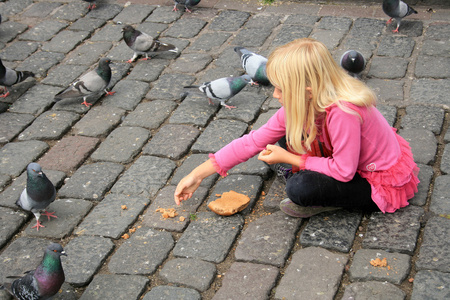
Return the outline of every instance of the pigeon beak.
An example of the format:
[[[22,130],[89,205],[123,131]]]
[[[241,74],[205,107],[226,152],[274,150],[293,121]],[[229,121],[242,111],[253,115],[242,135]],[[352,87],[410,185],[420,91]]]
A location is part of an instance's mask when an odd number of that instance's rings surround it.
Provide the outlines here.
[[[64,250],[63,252],[62,250],[61,255],[67,256],[67,255]]]
[[[351,61],[354,63],[356,59],[357,58],[351,58]]]

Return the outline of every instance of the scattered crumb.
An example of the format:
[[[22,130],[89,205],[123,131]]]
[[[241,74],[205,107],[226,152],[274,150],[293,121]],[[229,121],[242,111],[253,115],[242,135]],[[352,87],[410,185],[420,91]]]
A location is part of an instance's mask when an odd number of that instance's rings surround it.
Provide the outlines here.
[[[414,280],[414,278],[409,278],[408,280],[411,284]]]
[[[184,220],[185,222],[185,217],[181,216],[179,217],[179,221],[183,222]]]
[[[375,258],[377,259],[372,259],[370,262],[371,265],[375,267],[387,267],[387,260],[388,259],[384,258],[382,260],[379,258]]]
[[[125,234],[121,236],[122,238],[126,240],[127,239],[130,237],[129,234],[125,233]]]
[[[129,233],[134,233],[136,230],[136,228],[134,227],[129,229]]]
[[[125,205],[121,205],[121,209],[123,210],[126,210],[127,208],[127,206]]]
[[[164,219],[173,218],[177,216],[178,216],[178,214],[174,208],[170,208],[166,209],[162,208],[159,208],[154,211],[159,212],[163,215],[162,216]]]

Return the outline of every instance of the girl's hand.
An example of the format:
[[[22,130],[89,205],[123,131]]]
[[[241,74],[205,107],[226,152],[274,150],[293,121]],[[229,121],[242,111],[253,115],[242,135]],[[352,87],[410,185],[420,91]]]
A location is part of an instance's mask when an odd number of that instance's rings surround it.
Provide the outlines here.
[[[190,199],[201,183],[202,181],[195,178],[191,173],[182,179],[178,184],[174,194],[174,198],[176,205],[180,205],[181,201],[184,201]]]
[[[286,162],[286,159],[290,153],[288,151],[281,147],[274,145],[270,145],[269,143],[264,150],[259,153],[258,159],[265,162],[269,164],[273,164]]]

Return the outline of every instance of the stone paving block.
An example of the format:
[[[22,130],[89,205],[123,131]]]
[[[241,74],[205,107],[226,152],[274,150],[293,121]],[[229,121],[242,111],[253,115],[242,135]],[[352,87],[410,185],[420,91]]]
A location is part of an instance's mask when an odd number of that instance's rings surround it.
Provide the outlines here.
[[[383,36],[377,51],[377,55],[379,56],[400,57],[407,58],[411,56],[413,50],[415,45],[415,41],[411,37],[403,36],[393,36],[389,35],[387,36]]]
[[[150,132],[144,128],[136,127],[129,127],[125,126],[123,127],[119,127],[109,134],[107,138],[103,141],[99,147],[90,157],[95,161],[109,161],[119,163],[130,163],[136,155],[140,152],[143,146],[148,140],[150,137]]]
[[[102,5],[99,5],[96,9],[90,10],[88,14],[87,13],[87,17],[108,20],[112,19],[118,14],[122,11],[123,7],[120,5],[116,4],[112,4],[102,3]]]
[[[238,262],[234,262],[228,270],[222,282],[222,286],[215,294],[212,299],[216,300],[227,299],[268,299],[272,289],[275,285],[279,272],[278,268],[272,266],[257,264]]]
[[[354,242],[356,232],[363,216],[360,212],[350,212],[342,209],[334,212],[327,212],[311,217],[310,220],[302,232],[299,239],[301,245],[305,247],[308,246],[322,247],[326,249],[343,252],[349,252],[351,249]]]
[[[222,11],[216,18],[215,17],[209,25],[209,30],[220,31],[228,31],[232,32],[236,31],[247,21],[250,16],[249,12],[229,10]]]
[[[26,271],[33,270],[38,266],[41,261],[46,248],[52,241],[43,239],[27,237],[20,237],[15,240],[4,249],[0,256],[0,278],[1,282],[10,282],[11,279],[6,279],[6,276],[22,276]]]
[[[293,254],[292,260],[286,270],[279,284],[276,288],[275,299],[317,299],[319,295],[323,299],[332,299],[337,291],[339,286],[344,267],[347,262],[348,258],[342,255],[333,253],[321,248],[311,247],[299,250]]]
[[[113,20],[115,23],[120,22],[124,24],[137,24],[142,23],[143,20],[149,16],[152,11],[156,8],[155,6],[135,4],[131,4],[131,5],[124,7],[124,8],[118,15],[117,14]]]
[[[1,57],[2,61],[22,61],[24,60],[38,49],[40,45],[40,43],[34,42],[20,41],[16,41],[11,44],[7,47],[1,51]]]
[[[63,138],[44,155],[39,161],[39,163],[43,169],[47,169],[58,170],[67,173],[73,172],[83,163],[96,147],[100,141],[96,138],[77,136],[68,136]]]
[[[209,262],[220,263],[225,259],[244,223],[242,216],[236,215],[225,217],[219,216],[212,212],[202,212],[197,214],[197,219],[191,222],[178,241],[173,250],[173,256],[178,257],[201,259]]]
[[[165,24],[172,23],[177,20],[179,19],[182,14],[179,10],[179,12],[172,12],[173,7],[167,6],[160,6],[155,9],[145,21],[146,22],[162,23]]]
[[[450,232],[450,220],[442,217],[434,217],[429,219],[425,227],[423,240],[418,258],[415,265],[416,270],[434,270],[442,272],[449,272],[450,268],[449,257],[450,259],[448,241],[448,235]]]
[[[51,203],[46,210],[50,212],[54,212],[58,218],[53,218],[49,221],[45,216],[41,216],[40,220],[45,227],[37,231],[36,228],[32,228],[36,223],[34,216],[30,223],[24,231],[27,236],[33,236],[54,239],[62,239],[70,235],[76,227],[92,207],[92,203],[86,200],[74,199],[58,199]]]
[[[406,108],[406,115],[402,117],[402,121],[401,124],[402,128],[421,128],[429,130],[433,132],[434,134],[439,135],[441,131],[443,124],[445,116],[445,112],[442,108],[438,107],[434,107],[418,105],[411,105]]]
[[[135,162],[124,174],[112,188],[111,191],[114,193],[119,193],[129,195],[137,195],[145,197],[153,197],[161,187],[163,187],[175,168],[175,163],[168,159],[151,156],[140,156]]]
[[[126,44],[125,42],[122,42],[116,46],[112,48],[112,50],[108,52],[108,56],[111,60],[116,61],[120,61],[124,62],[131,58],[134,51],[129,48]]]
[[[152,59],[150,60],[142,60],[137,63],[133,68],[131,72],[127,77],[128,80],[137,80],[147,82],[151,82],[156,81],[163,71],[169,64],[168,60],[158,59]]]
[[[357,18],[354,22],[352,27],[349,33],[352,37],[364,37],[367,39],[372,39],[381,35],[383,31],[386,26],[384,20],[373,19],[365,18]]]
[[[80,235],[82,234],[102,236],[117,239],[122,235],[131,224],[135,222],[138,217],[150,201],[147,197],[120,195],[122,194],[108,194],[86,217],[80,225],[75,229],[75,234]],[[122,209],[122,205],[126,205],[126,209]]]
[[[7,15],[12,15],[21,13],[23,10],[33,3],[33,1],[31,0],[18,0],[16,1],[7,1],[2,7],[2,14]]]
[[[205,130],[200,136],[192,147],[192,151],[197,152],[215,152],[235,139],[243,135],[247,128],[247,124],[241,121],[231,120],[219,119],[211,122]]]
[[[20,23],[11,21],[7,22],[2,23],[2,25],[0,29],[0,42],[5,43],[9,42],[15,39],[17,35],[21,34],[22,33],[29,28],[26,24],[24,24]],[[3,7],[2,5],[2,15],[4,14]]]
[[[422,45],[421,54],[423,55],[432,56],[436,56],[441,57],[439,56],[449,57],[450,55],[450,46],[448,42],[443,41],[439,40],[440,41],[430,40],[426,40],[426,42]]]
[[[194,127],[185,125],[174,125],[168,124],[161,127],[154,137],[150,141],[142,150],[142,153],[145,154],[165,157],[177,160],[189,151],[190,146],[192,145],[200,133],[198,129]]]
[[[256,130],[258,129],[268,121],[278,110],[279,109],[270,109],[267,111],[260,113],[257,119],[251,127],[252,130]]]
[[[184,160],[182,165],[176,169],[175,174],[173,175],[170,184],[177,185],[182,178],[186,176],[196,167],[207,160],[208,160],[208,154],[192,154]],[[209,189],[219,177],[219,173],[214,173],[214,174],[204,179],[200,185],[201,186]]]
[[[192,51],[202,51],[209,52],[219,47],[228,40],[231,35],[231,33],[219,32],[215,32],[213,33],[206,33],[201,35],[189,46],[189,50]]]
[[[189,94],[178,107],[170,117],[169,122],[173,124],[191,124],[202,127],[205,127],[216,111],[219,110],[219,106],[213,105],[208,105],[208,100],[205,96],[201,95],[193,94]]]
[[[78,19],[68,27],[69,30],[78,31],[88,31],[86,32],[92,33],[97,29],[102,27],[106,22],[106,20],[102,19],[98,19],[86,17]],[[71,3],[74,4],[76,3]]]
[[[54,66],[60,62],[65,58],[63,53],[50,52],[40,51],[42,52],[37,52],[33,54],[17,66],[16,71],[29,71],[33,72],[38,76],[44,77],[49,69]]]
[[[21,114],[6,112],[0,114],[0,145],[11,141],[30,124],[34,120],[34,116],[27,114]]]
[[[449,174],[450,172],[450,147],[448,146],[447,145],[444,149],[444,151],[441,160],[441,169],[445,174]]]
[[[158,100],[153,101],[140,103],[133,111],[129,113],[123,121],[123,126],[136,126],[145,128],[150,129],[157,129],[169,116],[176,107],[176,103],[174,101]]]
[[[114,244],[110,239],[102,237],[80,235],[82,236],[77,236],[69,242],[65,248],[66,253],[68,254],[67,258],[63,263],[63,267],[65,272],[66,282],[67,282],[76,287],[83,286],[90,282],[95,274],[101,267],[103,263],[114,248]]]
[[[81,17],[85,15],[88,11],[87,6],[82,2],[71,2],[73,3],[68,3],[59,7],[56,11],[52,16],[53,18],[65,20],[70,22],[74,22],[76,21]]]
[[[159,38],[160,34],[165,31],[168,27],[168,24],[149,22],[144,22],[137,25],[136,29],[149,35],[155,38]]]
[[[102,41],[117,42],[121,40],[123,35],[121,31],[123,26],[119,25],[111,24],[107,24],[104,26],[91,37],[90,40],[94,42]]]
[[[236,59],[237,55],[235,51],[233,46],[224,50],[214,62],[214,65],[221,67],[226,67],[227,72],[230,69],[235,69],[242,70],[242,67],[239,59]],[[222,77],[227,77],[235,74],[233,73],[225,73],[227,74],[226,75]],[[204,81],[208,81],[212,78],[217,78],[215,77],[207,77],[210,79]],[[240,71],[239,76],[243,74]],[[233,70],[231,71],[235,71],[237,70]]]
[[[372,62],[368,75],[369,76],[386,79],[393,79],[400,78],[405,76],[408,65],[408,60],[402,58],[382,57],[373,57]]]
[[[41,42],[50,40],[54,36],[63,29],[68,26],[67,22],[60,20],[45,20],[19,36],[19,40],[24,40],[37,41]]]
[[[409,203],[413,205],[422,206],[426,204],[427,196],[428,198],[428,193],[433,175],[433,168],[430,166],[421,164],[417,164],[420,169],[419,173],[418,178],[421,181],[418,185],[418,191],[413,198],[409,200]]]
[[[448,24],[444,23],[440,23],[436,22],[438,23],[432,23],[429,25],[429,29],[424,33],[425,39],[444,40],[448,40],[449,36],[449,32],[450,32]]]
[[[425,270],[423,271],[418,271],[414,278],[413,292],[412,290],[411,300],[434,300],[445,299],[450,296],[449,290],[450,280],[450,275],[447,273],[443,273],[435,271]]]
[[[216,268],[215,264],[197,259],[192,259],[176,258],[166,262],[160,272],[159,277],[166,283],[170,283],[185,286],[189,288],[193,288],[201,292],[207,291],[214,279],[216,272]]]
[[[191,84],[195,81],[195,77],[191,75],[183,74],[162,74],[147,94],[146,98],[153,100],[159,99],[164,100],[180,100],[185,91],[184,92],[183,87]]]
[[[277,267],[283,267],[290,252],[294,244],[296,238],[295,236],[302,222],[302,218],[293,218],[288,216],[279,210],[278,212],[264,216],[250,223],[241,236],[238,242],[235,253],[235,259],[239,261],[255,263],[266,265],[271,265]]]
[[[333,30],[322,30],[320,29],[315,31],[311,34],[311,38],[315,39],[325,44],[325,45],[330,51],[336,48],[341,42],[345,35],[345,32],[341,31]]]
[[[437,143],[436,139],[434,135],[431,131],[423,129],[412,128],[400,131],[400,135],[408,142],[411,148],[414,158],[415,163],[431,164],[434,160],[437,149]]]
[[[28,127],[18,136],[18,141],[33,140],[53,140],[60,139],[71,127],[80,117],[79,115],[74,113],[61,111],[54,111],[50,110],[42,114]]]
[[[395,211],[397,212],[385,214],[378,212],[372,213],[367,227],[364,239],[362,244],[364,248],[381,249],[391,252],[397,252],[412,255],[414,254],[421,225],[420,220],[424,213],[424,209],[411,205]]]
[[[387,252],[383,250],[359,249],[354,256],[352,264],[349,270],[350,281],[367,281],[371,280],[394,283],[398,285],[406,278],[410,271],[411,265],[411,256],[404,254]],[[382,260],[386,257],[388,266],[384,267],[378,266],[376,267],[370,264],[370,261],[377,258]]]
[[[405,292],[404,292],[393,284],[386,282],[369,281],[367,282],[356,282],[352,283],[346,287],[342,299],[350,300],[351,299],[383,299],[400,300],[404,300],[406,296]]]
[[[31,88],[16,101],[12,104],[9,110],[10,112],[31,114],[38,115],[47,109],[53,103],[54,95],[58,93],[61,89],[60,87],[56,87],[47,85],[40,84]]]
[[[417,37],[422,35],[423,33],[423,25],[422,21],[413,21],[405,19],[401,21],[401,25],[399,29],[399,31],[402,35],[406,35],[410,37]],[[395,29],[397,25],[396,22],[392,22],[391,24],[386,26],[386,30],[387,32],[391,31]]]
[[[128,239],[124,242],[114,254],[108,264],[108,269],[113,273],[119,274],[142,275],[150,275],[154,273],[160,265],[164,262],[175,243],[170,232],[164,231],[156,231],[153,229],[141,227]]]
[[[6,186],[10,183],[11,179],[9,175],[1,174],[0,175],[0,192],[2,192]]]
[[[46,142],[38,141],[24,141],[22,142],[12,142],[5,145],[0,149],[0,173],[8,175],[15,177],[19,176],[26,168],[29,163],[34,161],[44,153],[49,147]]]
[[[234,38],[232,42],[232,44],[246,47],[257,47],[262,46],[271,33],[271,31],[269,31],[265,28],[242,28]]]
[[[110,188],[116,180],[119,175],[124,169],[122,165],[109,162],[100,162],[91,164],[84,165],[77,169],[70,179],[67,180],[62,188],[58,192],[59,197],[66,198],[76,198],[81,199],[101,201],[104,195]]]
[[[257,117],[260,111],[262,105],[267,98],[265,95],[256,95],[250,91],[251,87],[249,87],[232,98],[226,103],[229,105],[236,106],[236,108],[231,110],[224,107],[222,107],[217,115],[217,118],[234,119],[245,122],[250,123]]]
[[[144,292],[149,279],[144,276],[128,275],[97,274],[79,299],[82,300],[110,299],[125,300],[135,300],[140,299],[140,297]]]
[[[276,178],[270,187],[269,191],[265,197],[263,202],[263,206],[265,210],[271,212],[278,211],[279,209],[279,205],[281,201],[287,198],[287,195],[285,190],[286,184],[281,178],[277,177]]]
[[[424,103],[428,104],[443,105],[450,106],[450,100],[448,99],[448,95],[450,92],[450,79],[440,79],[436,80],[430,79],[419,79],[413,81],[411,86],[410,97],[413,103],[417,103],[420,104]]]
[[[177,186],[171,185],[163,188],[152,203],[143,217],[142,221],[142,225],[145,226],[168,231],[182,232],[194,216],[199,206],[202,204],[208,193],[207,189],[203,187],[199,187],[188,201],[184,201],[177,207],[174,201],[174,193]],[[160,208],[166,209],[175,208],[177,216],[173,218],[164,218],[161,212],[156,210]]]
[[[72,65],[67,64],[63,65],[59,65],[52,69],[46,77],[46,78],[41,81],[44,85],[45,84],[57,86],[64,88],[68,87],[69,85],[77,79],[84,73],[87,71],[88,67],[81,65]]]
[[[22,211],[18,211],[8,208],[4,207],[0,207],[0,247],[3,248],[7,243],[12,236],[20,229],[27,219],[28,215]]]
[[[415,76],[419,78],[427,77],[436,78],[450,78],[450,57],[432,56],[426,56],[420,55],[417,60],[415,68]]]
[[[115,62],[111,65],[112,75],[111,80],[108,86],[107,85],[107,89],[111,89],[118,82],[129,73],[131,66],[129,63],[125,63]]]
[[[291,25],[296,24],[300,24],[305,25],[314,26],[317,21],[319,21],[319,17],[317,16],[306,14],[291,14],[293,15],[289,15],[285,21],[284,24],[289,24]]]
[[[193,289],[179,287],[159,285],[154,287],[148,292],[147,292],[142,300],[152,300],[163,299],[166,297],[169,299],[173,299],[196,300],[201,300],[201,296],[199,292]]]
[[[437,214],[450,215],[450,206],[448,202],[450,195],[448,191],[448,185],[450,182],[450,175],[441,175],[436,178],[434,184],[433,193],[431,197],[431,202],[429,210]],[[445,152],[446,156],[449,155]]]
[[[260,176],[264,179],[268,179],[268,178],[271,173],[271,171],[268,164],[259,160],[258,160],[257,156],[254,156],[247,161],[240,164],[239,164],[228,171],[228,174],[233,175],[233,174],[256,175]]]
[[[27,176],[25,171],[20,176],[14,179],[9,187],[5,189],[1,195],[0,199],[1,205],[15,209],[20,209],[15,203],[20,196],[22,192],[26,186]],[[44,172],[57,189],[62,185],[63,181],[66,176],[63,172],[44,169]],[[23,211],[25,213],[29,216],[32,213]]]
[[[189,73],[189,74],[196,73],[206,68],[213,59],[209,54],[199,53],[190,53],[186,54],[182,54],[170,67],[170,70],[174,72]]]
[[[312,27],[300,25],[296,25],[284,24],[281,28],[281,30],[276,34],[275,38],[272,43],[272,48],[283,45],[295,39],[301,38],[305,38],[309,36],[312,30]]]
[[[325,16],[320,19],[320,21],[317,26],[318,30],[319,29],[338,31],[343,31],[347,32],[352,24],[352,19],[332,16]]]
[[[67,53],[74,49],[78,45],[91,34],[87,31],[74,31],[66,30],[59,33],[52,38],[50,42],[44,44],[41,49],[45,51]]]
[[[75,124],[73,128],[75,133],[79,135],[94,137],[105,137],[118,125],[125,114],[125,110],[119,108],[113,107],[101,106],[97,106],[89,110],[89,111],[80,121]],[[132,124],[125,124],[132,127]]]
[[[208,200],[208,204],[212,201],[217,199],[216,195],[231,191],[232,190],[238,193],[241,193],[248,196],[250,199],[248,206],[243,210],[240,213],[245,215],[250,213],[262,189],[263,182],[261,177],[252,175],[242,175],[238,174],[236,175],[230,175],[218,181],[213,190]]]
[[[368,60],[372,57],[373,53],[373,52],[377,47],[378,46],[375,40],[364,38],[365,35],[361,36],[352,36],[349,38],[347,38],[339,48],[340,50],[339,54],[337,57],[336,61],[339,61],[342,54],[349,49],[354,49],[362,53],[366,60]]]
[[[95,43],[87,43],[80,46],[69,54],[68,55],[65,61],[66,64],[84,65],[91,66],[97,62],[98,62],[100,56],[107,52],[112,46],[112,42],[97,42]]]
[[[39,3],[35,3],[30,6],[22,15],[24,17],[44,17],[48,15],[53,11],[60,6],[61,6],[61,3],[59,3],[53,2],[55,3],[47,2],[41,2]]]

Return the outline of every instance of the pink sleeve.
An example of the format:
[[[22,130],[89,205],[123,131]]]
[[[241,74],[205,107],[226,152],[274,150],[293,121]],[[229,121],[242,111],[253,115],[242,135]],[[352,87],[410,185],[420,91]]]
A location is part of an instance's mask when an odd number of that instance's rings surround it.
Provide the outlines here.
[[[247,134],[233,141],[215,153],[210,155],[217,172],[222,175],[238,164],[246,161],[260,152],[269,144],[275,144],[279,139],[285,135],[285,119],[284,108],[280,108],[268,121],[268,122],[258,129]]]
[[[347,182],[353,179],[357,169],[360,155],[361,139],[361,121],[358,115],[354,115],[343,111],[337,107],[333,107],[329,112],[327,116],[327,127],[333,149],[333,156],[327,158],[310,156],[306,159],[305,164],[306,169],[322,173],[335,179],[343,182]]]

